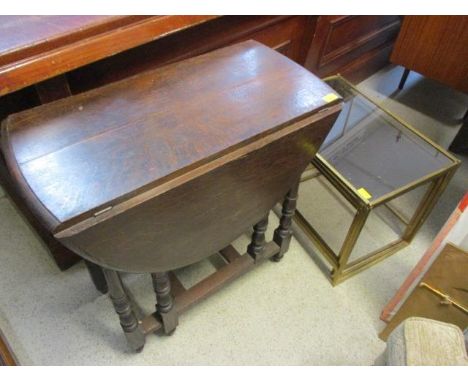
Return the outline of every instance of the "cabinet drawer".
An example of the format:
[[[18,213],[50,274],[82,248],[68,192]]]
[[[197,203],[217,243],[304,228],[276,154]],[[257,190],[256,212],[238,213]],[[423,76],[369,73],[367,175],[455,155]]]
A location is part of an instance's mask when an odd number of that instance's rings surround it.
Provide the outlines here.
[[[379,60],[383,63],[387,63],[390,52],[400,27],[400,17],[396,16],[320,16],[317,22],[316,30],[305,65],[310,70],[322,77],[340,72],[343,74],[355,67],[365,68],[368,61]]]

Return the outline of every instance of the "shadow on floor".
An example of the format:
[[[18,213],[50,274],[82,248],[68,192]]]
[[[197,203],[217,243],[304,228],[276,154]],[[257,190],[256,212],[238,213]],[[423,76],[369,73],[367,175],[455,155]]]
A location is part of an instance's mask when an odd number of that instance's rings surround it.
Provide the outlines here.
[[[390,67],[387,72],[388,76],[381,76],[374,85],[376,91],[409,108],[417,111],[449,127],[458,127],[461,123],[464,115],[468,108],[468,96],[465,94],[414,72],[410,73],[403,90],[398,90],[398,85],[403,69],[402,67]]]

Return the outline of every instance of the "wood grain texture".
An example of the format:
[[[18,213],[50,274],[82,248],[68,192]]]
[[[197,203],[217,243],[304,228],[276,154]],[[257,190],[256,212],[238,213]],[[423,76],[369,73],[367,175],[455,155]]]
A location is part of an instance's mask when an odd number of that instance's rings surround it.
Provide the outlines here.
[[[80,257],[71,251],[54,238],[50,230],[46,229],[41,221],[24,201],[19,185],[11,176],[10,172],[9,172],[3,155],[0,155],[0,181],[3,188],[8,194],[11,200],[32,227],[52,254],[57,265],[62,271],[69,268],[80,260]]]
[[[70,43],[90,36],[109,27],[109,25],[120,26],[138,19],[142,19],[145,17],[135,16],[129,18],[125,16],[91,16],[87,15],[77,16],[29,16],[25,15],[17,16],[2,16],[0,18],[2,37],[0,41],[0,65],[5,65],[26,58],[30,55],[58,47],[66,43]]]
[[[336,118],[341,105],[335,105],[326,111],[282,131],[257,142],[190,172],[116,206],[111,210],[95,218],[89,218],[55,235],[60,241],[77,253],[104,267],[133,272],[161,272],[189,265],[227,246],[240,235],[263,218],[284,196],[306,167],[320,145]]]
[[[305,67],[322,77],[338,73],[352,72],[356,69],[366,68],[366,64],[370,61],[370,57],[383,54],[386,59],[382,60],[385,65],[389,56],[389,50],[385,48],[395,41],[400,25],[400,18],[396,16],[351,16],[319,16],[317,23],[315,33],[310,49],[305,62]],[[372,60],[370,64],[375,71],[378,67],[379,60]],[[365,55],[368,60],[362,60]]]
[[[120,79],[194,56],[237,42],[253,39],[273,48],[297,62],[302,63],[309,47],[315,26],[316,16],[222,16],[186,28],[182,28],[173,33],[168,33],[155,40],[100,60],[63,74],[38,83],[0,98],[0,120],[10,114],[64,97],[98,87]],[[60,268],[65,269],[76,262],[77,257],[51,237],[50,233],[42,228],[35,217],[22,202],[16,192],[9,192],[19,207],[44,240]],[[111,27],[108,33],[112,33]]]
[[[298,63],[303,64],[308,49],[314,32],[316,16],[223,16],[183,30],[152,42],[121,53],[75,70],[68,75],[72,92],[75,94],[114,82],[142,72],[196,56],[223,47],[251,39],[257,41],[278,51]]]
[[[313,156],[333,123],[341,107],[339,98],[331,104],[322,99],[333,90],[309,72],[285,57],[257,42],[248,41],[153,71],[95,90],[48,104],[10,117],[3,127],[3,147],[9,168],[30,207],[57,238],[68,247],[94,263],[113,269],[140,272],[161,272],[190,264],[218,251],[260,220],[286,194]]]
[[[463,92],[468,92],[468,16],[405,16],[398,38],[391,56],[391,61],[406,68],[417,72]]]
[[[15,163],[12,172],[24,178],[32,193],[52,216],[58,225],[87,213],[94,214],[117,199],[128,198],[132,194],[162,182],[164,178],[264,133],[271,129],[320,109],[327,103],[321,98],[333,90],[292,62],[257,43],[247,42],[173,65],[93,91],[10,116],[5,122],[3,150]]]
[[[160,37],[214,18],[214,16],[101,16],[93,18],[89,16],[36,16],[31,18],[27,16],[3,16],[3,21],[0,25],[0,32],[3,42],[0,53],[0,95],[4,95],[36,83],[134,47],[154,40]],[[17,31],[24,29],[22,36],[18,37]]]

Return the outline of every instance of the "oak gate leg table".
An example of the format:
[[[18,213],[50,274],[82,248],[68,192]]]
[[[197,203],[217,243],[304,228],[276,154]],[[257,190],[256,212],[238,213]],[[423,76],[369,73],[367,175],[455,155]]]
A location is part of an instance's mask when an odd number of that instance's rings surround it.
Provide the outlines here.
[[[103,268],[112,301],[129,344],[137,351],[143,348],[146,335],[161,329],[169,335],[176,328],[179,314],[267,258],[281,259],[289,246],[291,219],[294,213],[300,176],[332,126],[341,108],[341,98],[327,85],[306,70],[282,55],[256,42],[248,41],[145,73],[90,91],[10,116],[2,125],[2,144],[9,170],[18,190],[29,207],[47,229],[63,244],[93,264]],[[156,312],[140,320],[136,317],[118,271],[151,274],[156,296]],[[217,253],[224,259],[226,265],[187,291],[170,271],[196,262]],[[264,243],[269,211],[284,198],[283,212],[272,242]],[[252,226],[254,230],[246,254],[241,255],[229,244]]]

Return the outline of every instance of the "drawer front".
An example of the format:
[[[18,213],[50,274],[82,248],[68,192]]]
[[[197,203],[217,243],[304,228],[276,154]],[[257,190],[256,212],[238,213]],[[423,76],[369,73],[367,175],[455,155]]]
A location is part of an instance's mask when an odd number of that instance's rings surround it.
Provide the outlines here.
[[[305,65],[310,70],[322,77],[337,73],[346,74],[362,68],[372,67],[372,59],[378,63],[386,64],[400,27],[400,17],[396,16],[320,16],[317,22],[316,30]]]
[[[250,33],[237,41],[252,39],[258,41],[274,49],[293,60],[301,64],[304,63],[306,53],[310,45],[315,27],[316,18],[296,16],[279,20],[271,25],[256,32]]]

